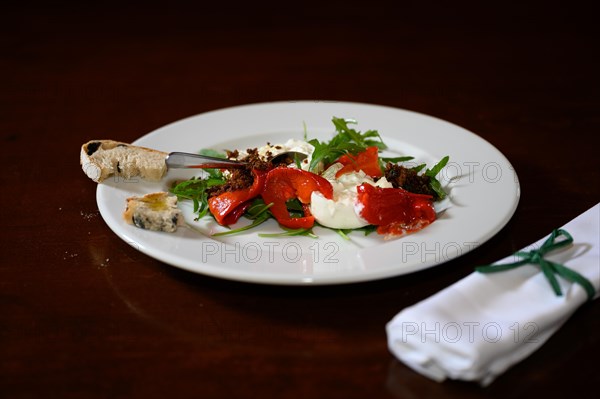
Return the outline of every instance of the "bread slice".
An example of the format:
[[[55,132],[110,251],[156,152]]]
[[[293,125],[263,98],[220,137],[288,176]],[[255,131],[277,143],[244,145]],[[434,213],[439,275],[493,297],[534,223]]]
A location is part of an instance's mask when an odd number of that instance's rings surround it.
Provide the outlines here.
[[[118,176],[128,179],[139,176],[146,180],[159,181],[167,173],[167,167],[165,163],[165,159],[168,154],[164,152],[120,142],[112,140],[92,140],[82,145],[80,155],[80,162],[83,170],[89,178],[96,182],[100,182],[111,176]]]
[[[140,228],[154,231],[175,232],[178,226],[186,224],[181,210],[177,206],[177,196],[171,196],[166,192],[157,192],[144,195],[143,197],[131,197],[127,199],[127,207],[123,215],[124,219],[129,223],[134,225]]]

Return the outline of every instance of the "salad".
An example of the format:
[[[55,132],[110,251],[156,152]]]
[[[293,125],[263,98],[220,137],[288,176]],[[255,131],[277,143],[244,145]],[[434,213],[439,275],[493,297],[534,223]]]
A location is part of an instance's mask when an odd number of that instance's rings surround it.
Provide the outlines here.
[[[304,140],[290,139],[285,143],[244,150],[235,150],[222,153],[212,150],[201,150],[201,154],[245,161],[248,167],[228,170],[206,169],[206,175],[176,183],[169,191],[180,199],[192,201],[196,220],[211,216],[220,226],[235,227],[212,235],[234,234],[254,228],[269,219],[276,219],[283,231],[277,234],[260,234],[264,236],[314,235],[313,226],[320,226],[334,230],[345,237],[352,231],[362,231],[366,234],[376,232],[387,237],[400,236],[421,230],[436,220],[435,203],[445,198],[446,194],[436,177],[450,159],[447,155],[430,169],[424,164],[415,165],[408,162],[414,158],[409,156],[391,158],[380,155],[387,147],[376,130],[360,132],[350,126],[357,124],[355,120],[333,117],[332,121],[336,133],[329,141],[309,140],[305,129]],[[239,228],[236,223],[243,217],[250,221]],[[300,155],[274,158],[279,154],[293,152]]]

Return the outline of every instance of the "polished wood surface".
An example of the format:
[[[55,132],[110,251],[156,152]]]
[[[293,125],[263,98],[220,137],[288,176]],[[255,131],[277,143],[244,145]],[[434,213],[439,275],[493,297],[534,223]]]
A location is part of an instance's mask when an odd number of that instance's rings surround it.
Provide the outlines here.
[[[542,348],[484,389],[466,382],[432,382],[395,360],[386,347],[385,325],[398,311],[436,292],[472,272],[474,266],[499,259],[536,240],[595,205],[599,199],[598,147],[592,141],[600,129],[600,63],[597,48],[598,27],[591,10],[571,3],[540,2],[498,7],[421,2],[377,4],[333,2],[312,7],[304,3],[265,3],[222,9],[215,5],[100,4],[40,5],[13,2],[2,11],[0,80],[2,220],[0,282],[0,396],[8,398],[236,397],[321,398],[480,398],[554,397],[580,392],[583,396],[597,390],[596,369],[585,365],[599,354],[600,306],[586,303]],[[436,268],[383,281],[328,287],[283,287],[238,283],[186,272],[145,256],[113,234],[99,215],[95,198],[96,184],[83,175],[78,162],[80,144],[95,137],[131,141],[163,125],[191,115],[235,105],[281,100],[328,100],[372,103],[418,111],[453,122],[482,136],[506,155],[520,177],[521,199],[514,217],[496,236],[473,252]]]

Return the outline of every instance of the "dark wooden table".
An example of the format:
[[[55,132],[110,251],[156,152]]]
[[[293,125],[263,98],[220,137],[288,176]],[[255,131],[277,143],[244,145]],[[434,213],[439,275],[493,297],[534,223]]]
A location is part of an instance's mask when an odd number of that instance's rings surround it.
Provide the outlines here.
[[[399,311],[471,273],[474,265],[495,261],[536,240],[596,204],[600,198],[597,147],[592,141],[600,129],[598,27],[591,10],[573,3],[522,3],[514,8],[430,3],[401,5],[330,3],[311,7],[304,3],[265,3],[220,9],[215,5],[108,4],[95,6],[56,4],[40,6],[16,3],[2,10],[0,81],[2,220],[0,282],[0,396],[8,398],[133,397],[169,397],[476,398],[555,397],[579,392],[584,395],[597,391],[596,369],[584,365],[599,355],[600,307],[595,303],[585,305],[542,348],[484,389],[466,382],[432,382],[395,360],[386,347],[385,324]],[[88,139],[103,137],[129,141],[180,118],[228,106],[280,100],[329,100],[366,102],[413,110],[445,119],[479,134],[505,154],[520,176],[522,196],[514,217],[495,237],[469,254],[432,269],[382,281],[327,287],[279,287],[232,282],[182,271],[141,254],[111,232],[98,213],[95,184],[83,175],[78,163],[79,146]]]

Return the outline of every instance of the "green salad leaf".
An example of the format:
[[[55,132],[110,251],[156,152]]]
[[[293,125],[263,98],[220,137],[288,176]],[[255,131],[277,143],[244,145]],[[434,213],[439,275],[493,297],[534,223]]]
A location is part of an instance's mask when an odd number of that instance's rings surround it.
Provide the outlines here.
[[[356,120],[333,117],[332,121],[336,130],[336,135],[329,141],[321,141],[314,139],[308,141],[315,149],[309,167],[309,171],[317,171],[321,166],[330,164],[336,160],[341,156],[348,153],[355,155],[365,150],[369,147],[375,146],[382,150],[387,148],[380,135],[376,130],[368,130],[364,134],[349,127],[349,124],[356,124]]]
[[[225,180],[222,176],[218,177],[212,177],[210,176],[206,178],[194,178],[184,181],[178,183],[169,190],[173,194],[177,196],[179,200],[181,199],[185,199],[193,201],[193,212],[198,215],[195,220],[198,220],[203,217],[208,213],[208,194],[206,190],[211,187],[223,184]]]
[[[318,238],[318,236],[313,232],[312,228],[305,228],[291,229],[283,226],[281,227],[285,232],[277,233],[261,233],[257,234],[261,237],[270,238],[280,237],[301,236],[307,236],[313,238]]]
[[[434,191],[436,195],[438,200],[444,199],[446,196],[446,194],[442,187],[440,182],[436,177],[444,167],[445,167],[449,160],[449,156],[446,156],[440,160],[434,167],[425,171],[425,175],[430,178],[429,183],[430,188]]]
[[[410,156],[403,156],[399,157],[381,157],[379,158],[384,164],[389,162],[394,163],[405,162],[414,159],[414,157]]]

